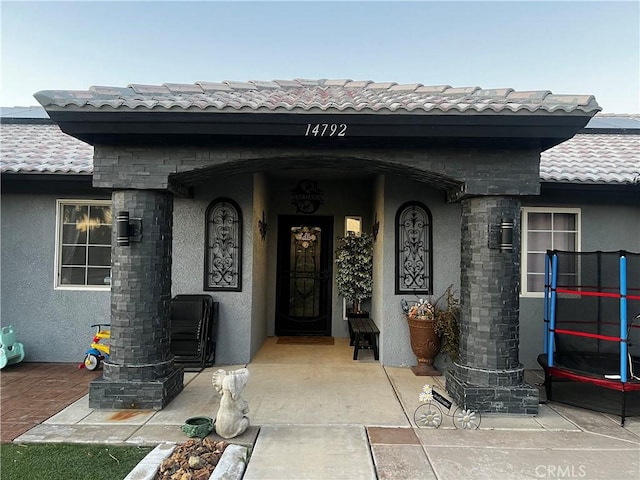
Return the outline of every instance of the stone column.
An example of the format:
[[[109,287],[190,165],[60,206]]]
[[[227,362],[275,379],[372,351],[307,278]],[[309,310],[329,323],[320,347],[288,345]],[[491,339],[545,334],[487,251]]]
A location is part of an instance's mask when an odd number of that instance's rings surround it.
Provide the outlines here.
[[[119,190],[112,193],[113,228],[111,303],[111,328],[110,359],[104,363],[103,376],[90,384],[89,403],[90,408],[120,409],[131,408],[160,410],[183,389],[183,370],[174,365],[174,358],[170,351],[169,325],[171,292],[171,259],[173,196],[165,191],[139,190]],[[116,216],[119,211],[128,211],[131,220],[140,219],[141,235],[138,241],[131,241],[129,246],[117,246],[116,241]]]
[[[460,356],[452,371],[447,373],[447,390],[457,404],[483,412],[533,414],[538,412],[538,389],[523,382],[524,367],[519,363],[519,293],[520,271],[520,203],[518,197],[492,196],[462,199],[461,274],[461,333]],[[514,221],[512,250],[500,249],[500,222],[505,219]]]

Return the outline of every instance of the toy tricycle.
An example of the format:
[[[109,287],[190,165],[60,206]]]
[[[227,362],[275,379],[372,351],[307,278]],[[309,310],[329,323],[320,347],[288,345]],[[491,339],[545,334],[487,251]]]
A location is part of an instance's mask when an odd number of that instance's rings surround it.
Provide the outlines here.
[[[86,355],[82,364],[80,364],[79,368],[85,368],[92,371],[97,369],[100,365],[101,361],[108,360],[110,353],[110,346],[108,342],[110,338],[110,330],[102,327],[109,327],[111,324],[93,324],[92,327],[96,327],[96,333],[91,344],[91,348],[86,351]],[[104,339],[106,343],[99,343]]]

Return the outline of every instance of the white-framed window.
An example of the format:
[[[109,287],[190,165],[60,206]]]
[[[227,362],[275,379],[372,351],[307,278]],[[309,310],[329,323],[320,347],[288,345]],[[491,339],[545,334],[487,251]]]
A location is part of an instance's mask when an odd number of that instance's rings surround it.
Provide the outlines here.
[[[345,234],[346,236],[349,232],[353,232],[357,234],[362,234],[362,217],[358,216],[345,216]]]
[[[110,200],[59,199],[57,200],[55,266],[55,289],[66,289],[110,290],[111,276],[112,214]]]
[[[576,208],[531,207],[522,207],[522,252],[521,256],[522,262],[521,295],[534,297],[543,296],[545,279],[545,255],[547,250],[580,251],[581,247],[580,241],[581,237],[581,210]]]

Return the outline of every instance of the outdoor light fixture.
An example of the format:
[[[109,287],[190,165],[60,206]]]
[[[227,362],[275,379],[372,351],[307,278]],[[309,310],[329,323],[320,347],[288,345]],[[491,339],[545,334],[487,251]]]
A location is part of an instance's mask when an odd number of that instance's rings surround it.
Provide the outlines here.
[[[373,225],[372,226],[372,232],[374,243],[377,239],[378,233],[379,233],[380,223],[377,216],[377,212],[376,212]]]
[[[117,246],[129,246],[131,242],[141,242],[141,219],[130,219],[129,211],[119,211],[116,218]]]
[[[508,220],[502,219],[500,226],[500,236],[501,234],[500,249],[502,251],[511,251],[513,248],[513,236],[514,224],[513,220]]]
[[[262,217],[261,221],[259,218],[258,223],[258,229],[262,240],[264,241],[266,237],[268,226],[266,222],[265,213],[263,209],[262,213]]]
[[[125,211],[119,211],[117,215],[116,224],[117,222],[117,246],[129,246],[129,212]]]

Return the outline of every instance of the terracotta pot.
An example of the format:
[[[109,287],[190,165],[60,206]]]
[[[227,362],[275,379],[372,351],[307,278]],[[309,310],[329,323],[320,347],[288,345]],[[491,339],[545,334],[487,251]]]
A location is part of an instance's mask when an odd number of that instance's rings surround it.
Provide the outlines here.
[[[418,365],[413,367],[412,370],[416,376],[440,376],[443,374],[433,366],[434,361],[440,350],[441,340],[434,330],[434,320],[423,319],[415,317],[409,316],[407,318],[409,326],[411,345],[412,350],[418,361]]]

